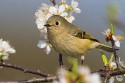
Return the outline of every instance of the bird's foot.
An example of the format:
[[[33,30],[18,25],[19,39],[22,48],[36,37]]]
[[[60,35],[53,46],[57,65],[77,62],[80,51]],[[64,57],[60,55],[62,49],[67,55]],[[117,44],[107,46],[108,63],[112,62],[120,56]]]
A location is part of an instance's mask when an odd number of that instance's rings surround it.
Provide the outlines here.
[[[59,54],[59,58],[58,61],[59,59],[59,64],[62,69],[63,65],[62,54]]]
[[[86,57],[82,55],[81,58],[81,65],[83,65],[83,63],[85,58]]]

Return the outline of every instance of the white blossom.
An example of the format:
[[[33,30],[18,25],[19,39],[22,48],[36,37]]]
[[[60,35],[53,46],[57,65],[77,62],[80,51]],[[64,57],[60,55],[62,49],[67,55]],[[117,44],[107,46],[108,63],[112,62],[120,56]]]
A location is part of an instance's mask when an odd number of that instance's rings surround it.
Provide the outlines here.
[[[78,73],[82,75],[83,75],[83,80],[87,83],[101,83],[101,80],[99,74],[95,73],[91,73],[90,69],[86,67],[82,67],[84,66],[78,68]]]
[[[101,33],[106,36],[110,36],[111,35],[111,31],[112,30],[108,29],[103,32]]]
[[[9,53],[15,53],[15,49],[11,47],[7,41],[3,41],[3,39],[0,39],[0,58],[3,60],[8,60]]]
[[[65,6],[63,5],[58,5],[60,6],[57,5],[55,6],[51,6],[49,9],[49,13],[52,15],[59,15],[63,17],[67,16],[68,14],[69,13],[65,12]]]
[[[117,67],[116,62],[114,61],[109,64],[109,65],[112,69],[116,69]],[[121,60],[121,57],[119,57],[119,62],[121,66],[125,67],[125,65],[124,61]]]
[[[116,75],[114,79],[114,77],[112,77],[109,79],[109,83],[114,83],[114,80],[115,78],[119,81],[123,81],[123,75],[117,75],[117,77]],[[114,62],[112,62],[108,65],[110,65],[111,69],[116,69],[117,67],[116,63]],[[119,58],[119,62],[121,66],[125,67],[124,61],[121,61],[121,58]]]
[[[47,55],[48,54],[49,54],[51,50],[51,44],[47,41],[49,40],[40,40],[37,46],[38,46],[38,47],[43,49],[43,48],[47,49],[45,50]]]
[[[81,67],[78,67],[77,74],[75,74],[79,76],[78,77],[81,76],[82,79],[81,79],[83,83],[101,83],[100,76],[98,74],[94,73],[92,74],[89,68],[83,66],[79,66]],[[71,82],[76,81],[76,79],[72,80],[74,79],[66,77],[68,76],[69,73],[70,75],[69,71],[68,71],[64,69],[60,69],[58,73],[59,78],[58,76],[59,79],[57,82],[57,80],[52,83],[73,83]],[[76,77],[76,78],[77,78],[77,77]]]
[[[65,18],[68,22],[72,23],[75,19],[75,17],[71,15],[67,16]]]
[[[8,59],[9,55],[4,55],[2,58],[2,60],[8,60],[9,58]]]
[[[118,36],[114,36],[114,34],[112,37],[115,42],[115,45],[118,47],[120,47],[120,41],[123,40],[123,37],[119,35]]]
[[[112,77],[109,79],[109,83],[114,83],[114,77]]]
[[[44,3],[40,4],[43,6],[40,7],[40,11],[41,10],[45,12],[47,12],[49,8],[49,5],[48,5]]]
[[[45,18],[43,18],[43,17],[38,19],[37,18],[36,23],[39,30],[40,30],[46,27],[43,26],[47,23],[46,22]]]
[[[112,68],[110,69],[116,69],[117,67],[116,63],[114,62],[112,62],[108,65]]]
[[[77,1],[73,0],[71,2],[71,6],[73,10],[73,12],[77,13],[81,13],[81,11],[78,7],[78,5],[79,5]]]
[[[106,41],[108,42],[112,40],[113,38],[113,42],[114,41],[116,46],[119,47],[120,47],[120,41],[124,39],[121,35],[116,36],[112,33],[110,29],[106,29],[108,30],[104,30],[106,31],[101,33],[106,36]]]
[[[58,73],[59,80],[58,81],[56,80],[52,82],[55,83],[68,83],[68,81],[65,76],[66,76],[66,75],[68,71],[67,71],[64,69],[60,68],[58,72]]]

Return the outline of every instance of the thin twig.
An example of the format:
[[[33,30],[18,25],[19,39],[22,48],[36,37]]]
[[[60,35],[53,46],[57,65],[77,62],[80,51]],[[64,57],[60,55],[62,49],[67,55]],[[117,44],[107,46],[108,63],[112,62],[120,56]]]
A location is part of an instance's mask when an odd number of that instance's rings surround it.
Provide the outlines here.
[[[57,80],[57,77],[55,76],[51,76],[47,77],[35,78],[26,80],[16,81],[4,81],[0,82],[1,83],[35,83],[48,82],[52,82],[53,80]]]
[[[114,53],[115,61],[118,69],[122,70],[123,69],[124,69],[119,62],[119,56],[118,56],[115,48],[115,44],[113,43],[115,43],[113,39],[111,39],[112,48]]]
[[[116,63],[117,67],[119,66],[119,62],[118,55],[117,56],[114,44],[114,40],[112,38],[111,40],[112,48],[113,50]]]
[[[6,63],[3,62],[2,64],[0,61],[0,66],[14,69],[22,71],[25,73],[28,73],[37,75],[45,77],[52,76],[51,74],[47,74],[43,73],[39,70],[37,70],[37,71],[24,68],[20,66],[15,65]]]
[[[41,82],[51,82],[58,79],[57,78],[56,76],[50,76],[48,77],[36,78],[31,79],[22,81],[19,82],[30,83],[31,83],[38,82],[36,83]]]
[[[107,80],[109,79],[105,78],[104,81],[104,83],[107,83]]]
[[[49,0],[54,4],[52,5],[56,5],[56,0]]]
[[[100,74],[101,77],[106,77],[110,78],[112,76],[121,75],[125,74],[125,69],[119,70],[121,69],[116,69],[114,70],[101,70],[92,72],[92,73],[96,73]]]

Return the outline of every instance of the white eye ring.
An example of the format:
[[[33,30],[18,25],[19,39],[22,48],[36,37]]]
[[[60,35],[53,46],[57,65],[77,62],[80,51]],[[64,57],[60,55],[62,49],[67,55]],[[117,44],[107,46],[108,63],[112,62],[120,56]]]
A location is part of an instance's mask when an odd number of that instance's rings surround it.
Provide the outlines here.
[[[55,24],[56,25],[58,26],[60,23],[59,21],[56,21]]]

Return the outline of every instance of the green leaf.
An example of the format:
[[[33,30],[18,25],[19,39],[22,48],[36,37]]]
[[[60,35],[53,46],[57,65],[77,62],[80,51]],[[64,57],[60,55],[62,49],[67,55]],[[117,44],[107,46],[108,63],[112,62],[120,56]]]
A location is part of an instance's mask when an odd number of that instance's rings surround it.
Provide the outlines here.
[[[4,55],[0,55],[0,62],[2,60],[3,56]]]
[[[114,56],[114,54],[112,54],[109,61],[109,65],[113,60]]]
[[[109,63],[107,57],[104,55],[102,55],[103,62],[106,67]]]
[[[78,60],[71,57],[68,57],[68,60],[69,62],[72,66],[71,70],[74,74],[75,73],[77,72],[78,64]]]
[[[102,56],[102,59],[105,66],[107,66],[109,63],[107,58],[105,54],[101,51],[100,52]]]
[[[111,23],[110,25],[110,29],[112,34],[114,34],[114,27]]]

